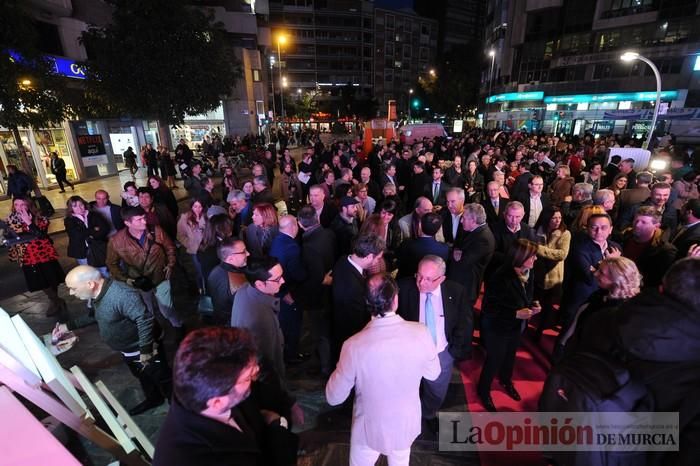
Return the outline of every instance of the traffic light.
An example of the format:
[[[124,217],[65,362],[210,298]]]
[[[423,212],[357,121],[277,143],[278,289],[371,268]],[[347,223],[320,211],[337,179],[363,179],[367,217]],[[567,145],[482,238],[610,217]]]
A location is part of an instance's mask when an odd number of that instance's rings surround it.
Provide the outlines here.
[[[418,98],[414,98],[412,102],[412,105],[414,109],[419,109],[421,104],[420,105],[420,100]]]

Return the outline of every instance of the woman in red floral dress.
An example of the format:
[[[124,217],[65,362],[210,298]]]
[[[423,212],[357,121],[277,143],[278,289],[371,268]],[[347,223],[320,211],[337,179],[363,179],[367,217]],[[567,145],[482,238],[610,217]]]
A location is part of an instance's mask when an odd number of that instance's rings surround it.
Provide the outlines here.
[[[30,292],[41,290],[46,294],[49,300],[49,306],[47,310],[47,316],[55,315],[65,310],[65,301],[58,297],[58,286],[65,280],[65,274],[58,260],[58,255],[47,233],[49,224],[49,220],[35,212],[33,204],[29,200],[20,197],[13,199],[12,210],[6,221],[11,229],[18,234],[26,234],[31,240],[15,245],[10,248],[8,257],[11,261],[19,263],[24,274],[27,287]]]

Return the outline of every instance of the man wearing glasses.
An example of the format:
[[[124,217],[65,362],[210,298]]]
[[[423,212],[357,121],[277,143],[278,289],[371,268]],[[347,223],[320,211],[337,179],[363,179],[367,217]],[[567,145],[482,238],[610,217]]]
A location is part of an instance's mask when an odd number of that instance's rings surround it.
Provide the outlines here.
[[[253,336],[263,365],[268,364],[283,380],[285,372],[283,356],[283,348],[284,342],[278,318],[280,306],[280,298],[274,296],[279,292],[284,280],[282,267],[276,259],[268,257],[263,257],[248,260],[245,272],[248,283],[242,287],[236,292],[233,302],[231,321],[231,327],[247,328]]]
[[[231,320],[231,314],[234,296],[239,289],[247,283],[244,271],[249,254],[243,241],[232,238],[225,238],[218,248],[217,254],[221,262],[213,268],[207,279],[207,290],[212,299],[214,323],[218,325],[228,325]]]
[[[453,362],[466,359],[470,355],[473,326],[473,318],[470,309],[466,289],[460,284],[445,280],[446,265],[443,259],[434,255],[427,255],[420,261],[415,278],[407,277],[399,281],[399,315],[408,321],[420,322],[427,326],[437,350],[441,369],[440,375],[433,381],[423,380],[421,387],[422,415],[432,433],[437,433],[437,413],[444,401],[451,377]]]

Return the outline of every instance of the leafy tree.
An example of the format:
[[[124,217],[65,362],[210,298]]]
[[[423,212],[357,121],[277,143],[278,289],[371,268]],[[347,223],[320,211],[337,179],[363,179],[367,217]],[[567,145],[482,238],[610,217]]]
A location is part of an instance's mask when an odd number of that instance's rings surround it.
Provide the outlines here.
[[[113,6],[112,23],[104,27],[91,27],[81,36],[90,57],[84,64],[88,81],[88,111],[105,116],[132,115],[136,117],[158,119],[162,144],[171,147],[168,126],[181,124],[186,116],[204,113],[215,109],[235,85],[241,74],[241,67],[223,25],[215,21],[211,11],[188,6],[186,0],[105,0]]]
[[[54,64],[43,56],[37,48],[38,39],[34,22],[27,10],[26,3],[18,0],[0,0],[0,18],[3,18],[3,25],[0,29],[0,110],[0,126],[4,126],[11,130],[19,151],[19,158],[22,170],[31,175],[33,165],[28,161],[29,154],[23,146],[18,129],[20,127],[32,127],[37,129],[62,122],[71,114],[71,108],[66,104],[64,83],[65,79],[56,74]],[[39,194],[38,187],[35,193]]]

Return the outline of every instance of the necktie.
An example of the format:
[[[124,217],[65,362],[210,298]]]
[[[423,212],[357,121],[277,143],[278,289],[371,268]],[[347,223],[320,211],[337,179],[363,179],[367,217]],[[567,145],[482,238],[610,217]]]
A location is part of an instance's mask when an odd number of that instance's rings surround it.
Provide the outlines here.
[[[499,202],[497,201],[493,201],[493,206],[496,214],[500,213],[499,212]]]
[[[433,188],[433,199],[434,203],[436,203],[438,198],[439,190],[439,185],[438,183],[434,183]]]
[[[432,293],[426,293],[426,297],[424,309],[425,315],[425,321],[435,344],[437,339],[436,334],[436,329],[435,316],[433,311],[432,300]]]

